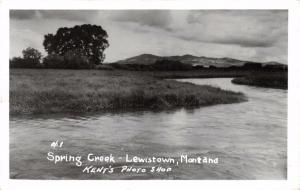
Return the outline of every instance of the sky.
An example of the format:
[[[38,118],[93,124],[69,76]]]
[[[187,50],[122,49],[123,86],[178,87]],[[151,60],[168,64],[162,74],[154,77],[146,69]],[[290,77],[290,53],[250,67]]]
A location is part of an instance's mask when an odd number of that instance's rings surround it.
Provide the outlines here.
[[[76,25],[87,24],[93,24],[100,25],[108,34],[108,40],[110,45],[105,51],[106,57],[105,62],[113,62],[146,53],[162,56],[166,56],[190,54],[197,56],[215,57],[219,58],[226,57],[244,60],[263,62],[275,61],[287,64],[288,20],[288,12],[285,10],[10,10],[10,57],[21,56],[22,50],[28,47],[32,47],[38,49],[45,56],[47,55],[43,47],[44,35],[50,33],[55,34],[58,28],[63,27],[72,27]]]

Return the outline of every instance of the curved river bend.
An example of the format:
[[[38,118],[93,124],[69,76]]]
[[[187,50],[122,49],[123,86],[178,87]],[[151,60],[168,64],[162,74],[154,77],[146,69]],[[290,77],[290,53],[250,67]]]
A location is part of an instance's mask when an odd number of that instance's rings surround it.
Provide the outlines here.
[[[250,101],[235,104],[219,105],[190,110],[182,109],[171,111],[156,112],[142,111],[136,111],[128,113],[111,113],[75,116],[71,115],[48,115],[25,117],[10,117],[10,178],[33,179],[287,179],[287,91],[283,90],[263,88],[232,84],[230,78],[218,78],[216,79],[180,79],[179,81],[191,82],[197,84],[208,84],[231,90],[244,92]],[[55,140],[64,141],[63,145],[59,150],[61,154],[86,155],[90,153],[121,156],[126,154],[144,157],[149,156],[169,156],[177,158],[183,154],[195,157],[203,155],[207,156],[218,157],[220,163],[213,165],[191,164],[184,164],[173,167],[173,171],[168,173],[123,174],[117,173],[107,175],[101,174],[87,174],[82,172],[82,168],[76,166],[72,163],[54,163],[47,160],[47,154],[50,150],[50,143]],[[116,168],[125,163],[120,162],[115,164]]]

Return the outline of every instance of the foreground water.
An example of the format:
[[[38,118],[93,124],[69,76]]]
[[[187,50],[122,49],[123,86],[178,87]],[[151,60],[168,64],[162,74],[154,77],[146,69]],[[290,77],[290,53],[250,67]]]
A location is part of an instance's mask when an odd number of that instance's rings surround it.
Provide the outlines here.
[[[111,113],[75,116],[71,115],[45,115],[26,117],[10,117],[10,178],[29,179],[287,179],[287,91],[283,90],[262,88],[232,84],[228,78],[219,78],[217,79],[183,79],[179,80],[199,84],[207,84],[245,93],[249,101],[236,104],[219,105],[189,110],[183,109],[159,112],[139,111],[120,113]],[[59,154],[86,155],[90,153],[105,155],[112,154],[117,157],[122,157],[113,167],[121,167],[126,164],[147,168],[161,164],[129,164],[124,162],[124,155],[145,157],[149,156],[178,158],[185,154],[191,157],[205,157],[218,158],[218,164],[180,164],[172,167],[172,172],[140,173],[125,173],[115,172],[111,174],[88,174],[81,171],[88,164],[85,160],[82,167],[77,167],[74,163],[66,162],[55,164],[46,159],[49,151]],[[50,143],[57,140],[63,142],[63,146],[54,150],[50,147]],[[106,168],[110,164],[103,164]],[[167,168],[169,165],[160,165]]]

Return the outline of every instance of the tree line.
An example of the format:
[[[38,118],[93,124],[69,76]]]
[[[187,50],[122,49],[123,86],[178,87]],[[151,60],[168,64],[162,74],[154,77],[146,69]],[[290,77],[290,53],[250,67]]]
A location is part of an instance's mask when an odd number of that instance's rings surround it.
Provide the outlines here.
[[[109,47],[108,36],[107,32],[100,26],[96,25],[85,24],[81,25],[77,25],[73,27],[63,27],[58,29],[55,34],[48,34],[44,36],[43,46],[47,54],[44,58],[38,50],[31,47],[26,48],[22,52],[22,57],[13,57],[10,61],[10,68],[48,68],[71,69],[89,69],[94,68],[98,65],[102,64],[105,58],[104,50]]]

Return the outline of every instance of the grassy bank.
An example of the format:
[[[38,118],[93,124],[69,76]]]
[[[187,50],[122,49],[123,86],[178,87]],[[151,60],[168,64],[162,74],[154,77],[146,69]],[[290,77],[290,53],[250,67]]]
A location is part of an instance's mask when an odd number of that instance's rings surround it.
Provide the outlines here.
[[[259,73],[253,74],[238,78],[233,79],[232,82],[236,84],[249,85],[263,87],[270,88],[283,89],[287,89],[288,87],[288,77],[287,72],[281,72],[279,73]]]
[[[132,108],[147,109],[167,109],[179,107],[198,107],[219,104],[224,104],[245,101],[245,96],[240,93],[231,92],[208,86],[202,86],[170,80],[165,80],[155,77],[149,73],[125,71],[79,70],[59,70],[10,69],[10,114],[38,114],[42,113],[91,112],[109,110],[119,110]]]
[[[250,73],[249,71],[231,70],[233,71],[213,70],[193,70],[189,71],[141,71],[139,72],[144,72],[146,75],[151,76],[157,78],[165,79],[169,79],[178,78],[176,79],[185,78],[230,78],[241,77],[246,75]]]

